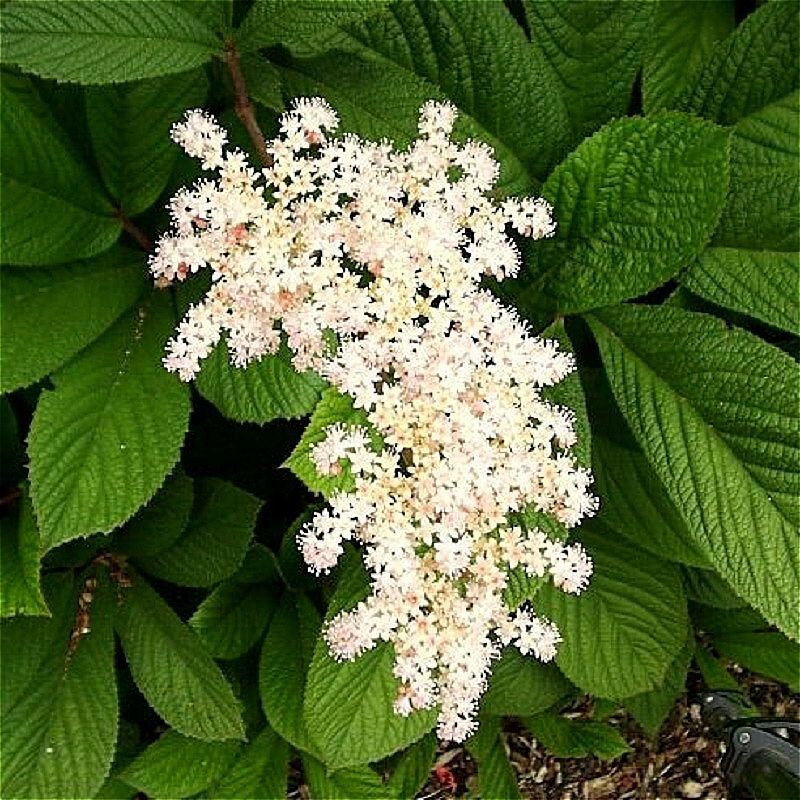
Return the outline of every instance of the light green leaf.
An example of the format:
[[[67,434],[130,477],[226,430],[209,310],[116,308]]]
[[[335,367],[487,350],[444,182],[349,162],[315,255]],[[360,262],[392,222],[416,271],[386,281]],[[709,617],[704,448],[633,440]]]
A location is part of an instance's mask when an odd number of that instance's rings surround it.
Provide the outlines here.
[[[0,304],[3,314],[3,335],[0,341],[0,390],[7,392],[31,384],[63,364],[77,352],[93,341],[136,301],[145,288],[145,264],[141,255],[121,248],[115,248],[94,259],[47,269],[33,269],[21,267],[3,267],[0,285]]]
[[[516,648],[508,647],[493,667],[487,690],[481,701],[481,709],[483,713],[495,716],[524,716],[536,714],[548,708],[570,691],[571,686],[554,664],[543,664],[532,657],[522,656]]]
[[[255,545],[248,553],[242,566],[235,574],[215,588],[196,610],[189,622],[214,658],[232,659],[243,655],[258,641],[276,609],[280,590],[275,580],[278,576],[274,566],[266,573],[262,571],[260,565],[265,553],[270,553],[262,545]]]
[[[356,766],[330,772],[323,763],[309,754],[301,754],[303,770],[307,783],[311,800],[381,800],[392,796],[382,782],[377,773],[368,766]]]
[[[406,717],[395,714],[393,708],[399,684],[392,672],[394,653],[388,644],[381,644],[352,661],[339,663],[332,658],[324,637],[319,637],[308,673],[305,695],[305,719],[311,739],[322,755],[329,768],[336,769],[379,760],[418,740],[434,726],[436,714],[433,710],[417,711]],[[342,576],[329,605],[326,622],[333,618],[339,611],[353,607],[368,594],[368,579],[358,554],[351,551],[342,569]]]
[[[3,767],[1,793],[4,798],[73,798],[92,797],[102,785],[111,767],[117,732],[118,705],[114,665],[113,619],[115,604],[114,594],[106,577],[101,574],[89,608],[88,631],[71,637],[78,607],[77,594],[84,588],[82,583],[76,586],[68,574],[45,578],[45,595],[53,616],[49,619],[18,618],[4,621],[0,627],[0,644],[3,653],[2,692]]]
[[[299,56],[312,56],[323,52],[341,42],[343,27],[358,20],[371,17],[383,8],[389,0],[255,0],[237,34],[237,45],[242,52],[259,49],[270,45],[281,44]]]
[[[671,307],[625,307],[600,311],[589,317],[617,402],[650,463],[692,533],[717,571],[743,599],[747,600],[789,635],[798,636],[797,598],[800,587],[798,576],[797,497],[800,486],[797,434],[796,365],[790,357],[743,330],[731,329],[717,319]]]
[[[240,709],[230,687],[196,635],[187,627],[153,589],[139,575],[133,574],[133,586],[124,590],[123,601],[117,610],[117,630],[134,681],[150,704],[162,718],[180,733],[208,741],[244,738],[244,732]]]
[[[238,742],[208,742],[186,737],[173,730],[168,730],[154,743],[148,747],[120,773],[120,778],[126,783],[152,797],[175,798],[187,797],[200,792],[227,773],[234,762],[241,746]]]
[[[495,718],[486,718],[481,720],[478,732],[466,742],[465,746],[477,763],[478,795],[485,800],[513,800],[521,797],[515,773],[510,763],[502,736],[501,720]]]
[[[288,744],[267,726],[252,742],[242,749],[238,758],[225,776],[209,791],[208,796],[216,800],[227,798],[234,800],[273,800],[286,797],[289,750]]]
[[[373,448],[379,451],[381,444],[380,437],[372,426],[363,410],[354,408],[350,397],[331,388],[324,391],[299,442],[284,464],[313,491],[328,497],[337,491],[349,492],[355,488],[355,482],[349,462],[342,465],[341,472],[337,475],[320,475],[311,457],[312,447],[326,438],[326,429],[335,423],[341,423],[347,426],[358,426],[368,428]]]
[[[303,593],[285,592],[271,623],[262,648],[259,675],[261,700],[265,715],[271,726],[286,740],[298,749],[309,752],[315,752],[303,715],[303,701],[307,674],[321,626],[320,616],[310,600]]]
[[[8,264],[51,264],[93,256],[111,247],[121,232],[121,222],[112,216],[113,209],[96,179],[80,160],[28,79],[4,73],[0,85],[0,122],[3,132],[3,146],[0,152],[0,234],[4,262]],[[7,23],[14,10],[5,5],[0,25]],[[57,9],[61,4],[47,4]]]
[[[647,37],[652,29],[653,7],[651,3],[613,0],[609,2],[572,3],[555,0],[523,0],[531,36],[531,48],[539,52],[548,69],[541,79],[555,82],[560,100],[568,115],[571,132],[567,145],[571,148],[612,118],[625,115],[631,102],[634,80],[640,67]]]
[[[220,48],[220,43],[212,31],[199,19],[174,2],[113,2],[109,0],[61,0],[57,3],[34,0],[5,3],[0,24],[0,40],[2,44],[2,61],[15,64],[42,77],[88,84],[116,83],[187,71],[208,61]]]
[[[194,504],[189,522],[181,537],[166,549],[138,559],[140,566],[154,576],[180,585],[198,587],[210,586],[233,574],[242,563],[253,535],[256,518],[263,502],[228,482],[210,478],[195,481]]]
[[[313,410],[326,383],[313,372],[297,373],[292,365],[290,351],[284,345],[276,355],[267,355],[245,368],[238,368],[230,364],[226,342],[222,341],[205,361],[196,379],[197,390],[219,409],[224,416],[242,422],[265,423],[277,418],[293,418],[305,416]]]
[[[647,113],[674,107],[677,99],[692,89],[705,63],[717,43],[730,34],[734,27],[734,4],[728,0],[658,0],[644,60],[642,87],[644,108]]]
[[[126,524],[124,529],[115,535],[114,548],[129,556],[139,557],[153,555],[168,548],[178,540],[188,524],[194,500],[193,482],[179,467],[148,504],[142,509]]]
[[[762,674],[789,685],[793,692],[800,692],[800,646],[778,632],[762,631],[738,632],[734,634],[713,637],[714,648],[723,656],[750,670]]]
[[[646,554],[595,520],[582,528],[581,539],[592,557],[595,569],[588,588],[579,596],[567,594],[548,584],[537,593],[535,607],[539,613],[556,623],[563,637],[556,659],[559,667],[570,680],[583,690],[605,698],[618,699],[649,690],[661,683],[670,664],[685,641],[688,621],[685,597],[676,567]]]
[[[174,319],[168,294],[151,294],[138,308],[127,314],[90,347],[53,376],[56,391],[44,391],[39,399],[29,437],[31,492],[44,551],[70,539],[109,531],[123,522],[152,497],[176,462],[188,426],[189,400],[187,387],[165,371],[160,361],[164,343],[172,331]]]
[[[21,494],[10,514],[0,518],[0,565],[2,565],[2,581],[0,581],[0,616],[5,617],[19,615],[34,616],[50,614],[41,591],[39,573],[40,553],[39,536],[27,488],[20,488]]]
[[[656,736],[677,699],[684,692],[688,669],[691,662],[695,647],[693,631],[690,631],[685,644],[668,669],[662,684],[652,690],[626,699],[623,704],[650,737]]]
[[[678,107],[724,124],[732,124],[796,89],[800,83],[800,43],[799,20],[796,4],[792,2],[776,2],[766,4],[751,14],[723,41],[717,45],[697,79],[693,81],[679,102]]]
[[[662,284],[699,253],[709,239],[723,207],[727,185],[727,134],[723,129],[681,114],[663,113],[647,119],[631,118],[614,121],[583,143],[550,175],[541,192],[553,205],[558,226],[555,237],[527,246],[527,265],[520,278],[499,284],[501,294],[511,296],[529,314],[573,313],[643,294]]]
[[[153,205],[166,186],[180,148],[170,140],[170,126],[180,119],[186,109],[203,107],[209,85],[203,70],[194,70],[178,75],[113,86],[93,87],[86,91],[86,112],[96,160],[107,189],[128,216],[135,216]]]
[[[592,720],[570,719],[552,712],[548,712],[537,716],[525,719],[524,723],[538,741],[553,755],[558,758],[581,758],[595,756],[602,760],[614,759],[631,750],[625,740],[617,729],[605,723]]]
[[[800,156],[800,94],[796,91],[739,121],[733,129],[731,144],[730,191],[713,241],[715,245],[760,250],[791,251],[796,263],[800,239]]]
[[[387,792],[389,796],[400,798],[414,798],[425,784],[433,768],[438,742],[435,733],[431,732],[397,756],[391,775],[386,785]]]

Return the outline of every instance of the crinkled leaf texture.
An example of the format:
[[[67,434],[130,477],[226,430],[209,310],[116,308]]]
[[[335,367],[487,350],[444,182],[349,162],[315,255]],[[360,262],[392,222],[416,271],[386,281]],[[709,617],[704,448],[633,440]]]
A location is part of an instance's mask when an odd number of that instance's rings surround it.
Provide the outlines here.
[[[78,593],[84,588],[68,574],[50,575],[44,581],[45,595],[53,616],[49,619],[6,619],[0,626],[0,644],[4,653],[1,690],[3,743],[2,796],[6,798],[74,798],[93,797],[103,783],[111,767],[117,731],[118,704],[114,663],[113,619],[115,611],[114,592],[106,576],[101,573],[90,609],[90,630],[71,643],[71,634],[76,619]]]
[[[169,297],[164,294],[150,294],[137,308],[125,315],[96,342],[53,376],[55,390],[41,393],[29,436],[31,493],[40,529],[43,552],[68,540],[98,532],[108,532],[126,520],[155,493],[176,462],[188,426],[189,402],[188,388],[164,370],[160,362],[163,344],[175,324]]]
[[[752,335],[706,315],[669,307],[624,306],[596,312],[587,319],[597,339],[614,395],[644,453],[711,563],[736,591],[791,637],[798,637],[797,599],[800,588],[798,577],[797,497],[800,490],[797,431],[797,366],[789,356]]]
[[[14,64],[43,77],[89,84],[102,84],[129,81],[187,71],[208,61],[221,47],[217,37],[199,18],[186,10],[178,2],[112,2],[108,0],[60,0],[56,2],[27,0],[6,3],[0,23],[0,40],[2,44],[2,61]]]

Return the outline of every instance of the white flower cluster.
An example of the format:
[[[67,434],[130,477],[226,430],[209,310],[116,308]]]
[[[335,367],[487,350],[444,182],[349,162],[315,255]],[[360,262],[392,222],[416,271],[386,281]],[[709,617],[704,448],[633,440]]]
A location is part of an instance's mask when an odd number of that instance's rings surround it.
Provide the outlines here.
[[[204,266],[212,268],[213,285],[203,302],[190,309],[168,349],[165,365],[188,381],[224,332],[233,361],[240,366],[276,350],[285,336],[299,370],[313,368],[352,400],[384,442],[375,448],[366,426],[332,425],[311,454],[319,474],[337,475],[347,466],[356,490],[336,493],[298,536],[308,567],[318,574],[336,565],[346,540],[361,543],[373,590],[367,600],[333,619],[324,633],[333,656],[350,660],[382,641],[393,643],[399,691],[394,708],[399,714],[439,706],[439,736],[460,742],[475,730],[478,705],[493,659],[509,643],[545,661],[553,658],[560,636],[556,627],[527,608],[509,609],[502,598],[512,569],[547,578],[566,592],[580,592],[587,584],[593,565],[581,546],[551,540],[539,531],[508,523],[510,513],[533,509],[571,527],[596,510],[589,472],[577,466],[569,451],[575,440],[573,412],[543,400],[541,389],[561,381],[574,367],[572,356],[532,334],[524,322],[479,285],[483,275],[501,280],[517,272],[521,256],[508,231],[536,239],[553,234],[551,208],[541,199],[510,199],[498,204],[490,196],[499,172],[490,148],[478,142],[455,143],[450,136],[456,113],[450,104],[427,102],[420,111],[419,138],[403,151],[348,135],[331,140],[339,120],[322,99],[301,99],[282,117],[280,135],[268,145],[273,164],[257,173],[239,152],[224,150],[225,135],[207,115],[194,111],[174,129],[173,138],[220,176],[178,193],[171,204],[175,230],[161,239],[150,267],[161,281],[181,280]]]

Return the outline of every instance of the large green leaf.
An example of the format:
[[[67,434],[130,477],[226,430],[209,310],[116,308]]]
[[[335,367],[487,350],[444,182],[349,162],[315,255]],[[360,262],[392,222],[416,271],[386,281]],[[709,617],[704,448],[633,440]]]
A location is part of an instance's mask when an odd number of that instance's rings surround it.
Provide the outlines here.
[[[716,44],[730,34],[734,26],[734,4],[729,0],[658,0],[644,60],[642,86],[644,108],[647,113],[674,107],[677,100],[693,88],[695,81]]]
[[[549,712],[524,720],[525,725],[542,745],[553,755],[559,758],[584,758],[594,755],[602,760],[614,759],[631,750],[617,729],[605,723],[592,720],[570,719],[553,712]]]
[[[351,767],[330,772],[324,763],[305,753],[301,755],[304,775],[307,782],[311,800],[379,800],[391,796],[376,772],[367,765]]]
[[[3,745],[2,796],[6,798],[91,798],[103,783],[110,769],[117,735],[118,704],[114,668],[113,620],[115,600],[113,591],[106,577],[101,574],[90,605],[88,621],[77,622],[78,594],[84,590],[83,583],[75,584],[69,575],[62,574],[45,579],[45,595],[53,616],[49,619],[6,619],[0,626],[0,643],[3,654],[2,686],[1,690]]]
[[[274,419],[300,417],[310,413],[318,401],[325,382],[312,372],[297,373],[291,363],[291,354],[285,346],[275,355],[267,355],[245,368],[234,367],[229,361],[227,346],[223,340],[204,362],[201,370],[196,379],[197,390],[227,417],[242,422],[265,423]]]
[[[766,4],[750,15],[723,41],[717,45],[697,79],[693,81],[678,103],[678,107],[724,124],[732,124],[796,89],[800,83],[800,16],[795,2],[776,2]]]
[[[195,480],[194,503],[189,522],[182,535],[172,545],[152,555],[142,557],[137,560],[141,567],[154,576],[183,586],[206,587],[232,575],[242,563],[253,535],[256,518],[262,503],[259,499],[230,483],[216,479]]]
[[[399,684],[392,672],[394,652],[388,644],[381,644],[352,661],[339,663],[330,655],[326,641],[319,637],[307,676],[304,707],[305,719],[312,740],[330,768],[335,769],[379,760],[419,739],[434,726],[436,714],[434,710],[417,711],[406,717],[395,714],[393,708]],[[326,621],[332,619],[339,611],[353,607],[368,594],[368,579],[358,554],[351,551],[343,567],[342,576],[329,605]]]
[[[4,393],[31,384],[61,365],[105,330],[140,296],[145,286],[145,265],[141,255],[122,248],[115,248],[91,260],[47,269],[33,269],[22,267],[3,267],[0,285],[0,303],[3,315],[3,335],[0,341],[0,388]]]
[[[187,71],[206,62],[220,49],[220,43],[214,34],[202,21],[175,2],[113,2],[109,0],[61,0],[57,3],[40,0],[25,0],[5,3],[0,23],[1,59],[44,77],[90,84],[116,83]]]
[[[321,621],[318,611],[304,594],[286,591],[272,620],[262,648],[259,675],[261,700],[265,715],[270,724],[282,737],[300,750],[315,752],[303,715],[303,701],[307,674],[321,626]]]
[[[116,624],[126,658],[136,685],[157,713],[180,733],[208,741],[244,738],[244,731],[240,709],[231,688],[195,633],[185,626],[174,612],[139,575],[132,574],[133,587],[124,589],[123,600],[117,610]]]
[[[163,346],[175,323],[168,294],[152,294],[130,313],[125,315],[89,348],[54,375],[55,391],[43,391],[36,409],[29,438],[31,489],[44,551],[70,539],[109,531],[123,522],[154,495],[177,460],[188,425],[189,403],[188,388],[164,370],[160,362]]]
[[[606,122],[627,112],[631,99],[635,77],[641,63],[647,37],[653,26],[653,3],[625,0],[607,0],[588,3],[571,3],[558,0],[523,0],[531,37],[531,48],[540,53],[549,68],[541,77],[542,81],[555,80],[561,103],[566,110],[571,128],[568,145],[574,146]]]
[[[178,75],[113,86],[94,87],[86,91],[86,111],[96,160],[108,190],[127,215],[133,216],[147,209],[155,202],[166,186],[179,149],[169,138],[171,125],[179,119],[187,108],[196,108],[204,104],[208,88],[205,73],[200,69]]]
[[[789,685],[793,692],[800,692],[800,650],[797,643],[788,639],[780,633],[768,631],[738,631],[731,634],[713,637],[714,648],[723,656],[751,670],[773,678]]]
[[[721,609],[739,609],[747,604],[734,593],[726,582],[713,570],[693,568],[684,568],[683,572],[684,586],[688,600]]]
[[[715,245],[762,250],[792,251],[796,260],[800,241],[800,132],[800,93],[795,91],[743,119],[734,126],[731,144],[730,192],[713,241]]]
[[[168,730],[122,771],[120,777],[124,782],[153,797],[175,798],[191,796],[200,792],[226,774],[236,758],[241,745],[236,741],[220,742],[208,742],[186,737],[173,730]]]
[[[521,797],[515,772],[509,760],[502,737],[502,724],[498,718],[485,718],[480,721],[479,731],[466,742],[466,747],[477,763],[478,792],[481,798],[511,800]]]
[[[27,489],[21,489],[22,494],[10,513],[0,519],[0,565],[2,565],[2,581],[0,581],[0,616],[5,617],[17,615],[50,615],[41,590],[39,570],[40,557],[39,546],[39,535]]]
[[[649,690],[661,683],[670,664],[686,640],[688,616],[680,576],[675,566],[646,554],[596,520],[583,528],[581,538],[593,560],[594,572],[588,589],[578,596],[567,594],[548,584],[538,592],[535,603],[537,610],[556,623],[563,637],[556,660],[563,673],[580,688],[601,697],[617,699]]]
[[[393,760],[391,776],[388,781],[386,786],[389,796],[400,798],[409,798],[416,797],[429,778],[436,757],[438,741],[435,733],[431,732],[405,750]]]
[[[709,239],[724,204],[728,178],[727,157],[728,136],[723,129],[678,113],[663,113],[650,118],[629,118],[615,121],[584,142],[550,175],[541,192],[553,205],[558,228],[554,238],[528,245],[527,264],[520,278],[500,284],[501,293],[512,297],[531,316],[582,311],[642,294],[664,283],[701,251]]]
[[[0,122],[3,132],[3,146],[0,152],[0,235],[3,262],[11,264],[49,264],[90,257],[107,249],[118,239],[122,224],[112,216],[113,210],[98,181],[81,161],[29,80],[18,76],[3,74],[0,84]],[[2,17],[3,24],[8,20],[9,12],[5,5]],[[57,9],[59,4],[47,4]]]
[[[797,597],[800,587],[798,578],[797,497],[800,486],[797,433],[796,365],[790,357],[743,330],[730,329],[720,320],[671,307],[624,306],[596,312],[588,318],[601,352],[616,399],[647,458],[709,560],[738,594],[758,608],[768,619],[794,638],[798,635]]]
[[[774,251],[714,247],[706,249],[681,278],[681,282],[692,292],[718,305],[755,318],[772,326],[797,334],[800,330],[800,296],[790,288],[800,284],[800,259],[797,253],[786,253]],[[750,236],[758,238],[759,232],[753,232]]]

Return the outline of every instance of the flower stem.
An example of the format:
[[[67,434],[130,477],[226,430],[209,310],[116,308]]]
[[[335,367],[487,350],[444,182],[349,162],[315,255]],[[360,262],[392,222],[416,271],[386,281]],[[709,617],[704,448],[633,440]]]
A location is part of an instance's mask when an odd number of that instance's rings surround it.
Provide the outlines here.
[[[129,219],[122,209],[117,209],[116,216],[122,224],[123,228],[137,243],[142,249],[149,252],[153,249],[153,244],[149,237],[132,221]]]

